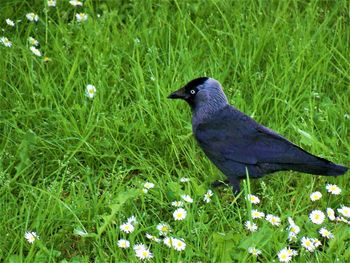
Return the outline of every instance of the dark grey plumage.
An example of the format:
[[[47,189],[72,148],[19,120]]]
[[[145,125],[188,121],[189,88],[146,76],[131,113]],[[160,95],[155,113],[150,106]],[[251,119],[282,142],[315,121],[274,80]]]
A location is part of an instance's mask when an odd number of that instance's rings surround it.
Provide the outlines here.
[[[344,174],[349,168],[335,164],[325,159],[312,155],[275,132],[259,124],[254,120],[229,104],[219,82],[214,79],[205,77],[201,77],[191,81],[182,88],[169,95],[170,99],[184,99],[191,107],[193,115],[192,118],[192,127],[194,135],[200,146],[208,157],[228,178],[229,183],[233,186],[234,191],[239,191],[240,187],[239,183],[240,179],[245,178],[247,169],[250,177],[257,178],[273,172],[285,170],[293,170],[301,172],[319,175],[330,175],[335,176]]]

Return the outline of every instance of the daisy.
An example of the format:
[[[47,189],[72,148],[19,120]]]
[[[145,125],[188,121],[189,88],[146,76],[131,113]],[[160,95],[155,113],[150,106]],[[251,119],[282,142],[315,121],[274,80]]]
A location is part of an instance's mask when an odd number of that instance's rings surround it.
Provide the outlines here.
[[[328,239],[330,239],[334,238],[334,235],[329,231],[325,228],[324,227],[320,229],[319,232],[320,233],[322,237],[324,237]]]
[[[288,241],[293,242],[297,241],[297,234],[296,234],[293,232],[289,232],[288,235]]]
[[[126,233],[131,233],[133,232],[135,228],[134,227],[131,223],[125,223],[121,225],[120,226],[120,230]]]
[[[88,19],[88,15],[84,13],[78,13],[77,15],[76,13],[76,18],[78,22],[83,22],[87,20]]]
[[[256,204],[260,203],[260,200],[257,196],[249,194],[248,193],[247,198],[252,204]]]
[[[87,236],[88,234],[88,232],[84,229],[76,228],[78,229],[74,229],[73,233],[76,235],[83,237]]]
[[[52,60],[48,57],[46,56],[44,57],[43,58],[43,62],[47,63],[48,62]]]
[[[27,19],[32,22],[35,21],[33,22],[37,22],[39,19],[38,15],[34,13],[27,13],[26,16]]]
[[[172,238],[167,237],[163,239],[163,243],[168,247],[171,248],[172,246]]]
[[[183,178],[180,178],[180,182],[184,182],[183,183],[191,181],[190,180],[190,179],[185,177],[181,177]]]
[[[208,203],[211,201],[211,198],[213,195],[212,189],[211,191],[210,188],[204,196],[204,200],[207,204]]]
[[[331,208],[327,208],[326,210],[328,218],[332,221],[336,220],[335,219],[335,213],[333,209]]]
[[[133,215],[127,219],[127,223],[132,224],[133,224],[133,225],[138,223],[135,216]]]
[[[324,222],[325,216],[323,212],[319,210],[313,210],[309,215],[310,220],[315,224],[322,224]]]
[[[147,182],[145,183],[144,184],[144,188],[149,189],[147,190],[154,188],[155,185],[153,183]]]
[[[248,249],[248,253],[252,254],[252,255],[257,257],[258,256],[262,254],[262,251],[254,247],[249,247]]]
[[[152,258],[153,258],[153,254],[151,253],[149,249],[145,248],[143,249],[137,249],[139,250],[135,251],[136,253],[136,257],[137,257],[142,260],[148,260]]]
[[[119,239],[117,243],[118,247],[125,249],[130,247],[130,243],[129,241],[124,239]]]
[[[11,19],[7,19],[5,20],[7,25],[14,27],[15,25],[14,21],[11,20]]]
[[[300,232],[300,227],[296,225],[290,225],[288,229],[290,232],[296,235]]]
[[[342,208],[336,210],[339,212],[339,213],[346,217],[350,217],[350,207],[344,206],[342,206]]]
[[[313,238],[311,239],[316,249],[319,245],[320,247],[322,244],[317,238]]]
[[[145,234],[146,238],[148,238],[150,240],[154,241],[158,243],[160,243],[161,240],[158,238],[148,233]]]
[[[288,217],[288,221],[290,225],[288,228],[288,230],[292,233],[296,235],[300,232],[300,227],[295,224],[294,220],[290,217]]]
[[[327,191],[332,194],[334,195],[338,195],[341,193],[341,189],[336,185],[334,184],[327,184],[326,187]]]
[[[181,207],[185,204],[184,203],[183,201],[173,201],[171,204],[172,206],[177,207]]]
[[[83,3],[80,1],[75,0],[72,0],[68,2],[73,6],[83,6]]]
[[[39,57],[43,56],[42,55],[39,49],[38,50],[35,46],[31,46],[30,49],[33,54]]]
[[[279,226],[281,222],[281,219],[279,217],[269,214],[267,215],[266,216],[266,220],[271,223],[271,224],[275,226]]]
[[[310,197],[311,201],[316,201],[320,199],[321,199],[322,195],[319,191],[317,191],[312,193],[311,192]]]
[[[138,244],[137,244],[133,246],[133,250],[136,252],[140,250],[145,250],[146,248],[146,246],[144,244],[140,243]]]
[[[181,198],[185,201],[189,203],[193,203],[193,199],[188,195],[181,195]]]
[[[156,226],[158,227],[156,227],[159,232],[159,234],[165,236],[170,232],[171,232],[171,229],[169,225],[165,223],[161,223]]]
[[[47,3],[48,7],[55,7],[56,5],[56,0],[48,0]]]
[[[28,41],[31,46],[38,46],[39,44],[39,42],[35,39],[32,37],[28,37]]]
[[[292,249],[289,247],[288,246],[287,251],[289,254],[289,255],[294,256],[298,255],[298,252],[296,250]]]
[[[86,89],[85,93],[87,97],[91,99],[95,97],[94,96],[96,95],[96,87],[90,84],[88,84],[86,88]]]
[[[350,224],[350,222],[343,217],[341,216],[335,218],[336,221],[345,223]]]
[[[279,251],[277,255],[280,262],[288,262],[292,260],[292,256],[287,248],[283,248],[283,249]]]
[[[250,221],[246,221],[244,225],[247,230],[251,232],[255,232],[258,228],[258,226],[254,223]]]
[[[11,47],[12,46],[12,42],[6,37],[1,37],[0,40],[0,44],[1,42],[4,46],[8,47]]]
[[[315,246],[313,240],[307,237],[302,237],[301,240],[301,246],[302,246],[308,250],[308,251],[313,252],[314,252],[315,248]]]
[[[39,237],[36,232],[27,231],[25,234],[25,238],[30,244],[34,243],[38,238],[39,240]]]
[[[171,242],[172,246],[175,250],[180,251],[185,250],[186,247],[186,243],[182,240],[176,238],[172,238]]]
[[[182,220],[186,218],[187,212],[186,210],[182,208],[179,208],[175,210],[173,214],[174,219],[177,220]]]
[[[251,213],[251,215],[253,219],[257,219],[264,218],[265,216],[265,214],[264,213],[257,210],[252,210]]]

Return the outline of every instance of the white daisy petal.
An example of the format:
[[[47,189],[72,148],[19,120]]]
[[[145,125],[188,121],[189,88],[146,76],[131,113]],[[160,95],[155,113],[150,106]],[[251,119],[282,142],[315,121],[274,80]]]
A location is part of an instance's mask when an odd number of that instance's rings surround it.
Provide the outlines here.
[[[83,22],[88,20],[88,15],[84,13],[77,13],[76,16],[77,21],[79,22]]]
[[[316,201],[320,199],[321,199],[322,195],[319,191],[317,191],[312,193],[311,192],[310,197],[311,201]]]
[[[6,19],[5,21],[7,25],[14,27],[15,25],[14,21],[13,21],[10,19]]]
[[[325,215],[322,211],[318,210],[313,210],[309,215],[310,220],[315,224],[321,224],[323,223],[325,219]]]
[[[27,13],[26,16],[27,19],[32,22],[37,22],[39,19],[38,15],[34,13]]]
[[[275,226],[279,226],[281,222],[281,220],[278,216],[274,216],[274,215],[269,214],[267,215],[266,216],[266,220],[271,223],[271,224]]]
[[[252,255],[257,257],[258,256],[262,254],[262,251],[254,247],[249,247],[248,249],[248,253],[252,254]]]
[[[120,226],[120,230],[126,233],[131,233],[135,230],[134,226],[130,223],[125,223],[121,225]]]
[[[338,195],[341,193],[341,189],[336,185],[334,184],[327,184],[326,187],[327,191],[332,194],[334,195]]]
[[[253,232],[257,231],[258,227],[256,224],[250,221],[246,221],[244,225],[247,230],[251,232]]]
[[[181,195],[181,198],[185,201],[189,203],[193,203],[193,199],[188,195]]]
[[[96,93],[96,87],[94,85],[90,84],[88,84],[86,88],[85,95],[89,98],[91,99],[95,97]]]
[[[249,194],[248,193],[247,198],[252,204],[256,204],[260,203],[260,199],[256,196],[251,194]]]
[[[165,236],[170,232],[171,232],[171,229],[169,225],[165,223],[161,223],[156,226],[158,227],[156,227],[159,232],[160,235]]]
[[[322,237],[324,237],[328,239],[330,239],[334,238],[334,235],[329,231],[325,228],[324,227],[320,229],[319,232],[320,233]]]
[[[34,243],[38,238],[39,240],[39,237],[36,232],[28,231],[25,234],[25,238],[30,244]]]
[[[184,220],[186,218],[187,212],[186,210],[182,208],[179,208],[175,210],[173,214],[174,219],[177,221]]]
[[[125,249],[130,247],[130,243],[129,241],[124,239],[119,239],[117,243],[118,247]]]
[[[344,206],[343,206],[339,209],[336,210],[345,217],[349,218],[350,216],[350,207]]]
[[[11,47],[12,46],[12,42],[6,37],[0,37],[0,43],[4,45],[6,47]]]

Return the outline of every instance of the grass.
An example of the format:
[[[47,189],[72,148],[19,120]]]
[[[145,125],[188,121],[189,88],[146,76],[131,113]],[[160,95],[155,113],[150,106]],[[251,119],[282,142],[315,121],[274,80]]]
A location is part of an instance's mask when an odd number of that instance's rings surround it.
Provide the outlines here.
[[[298,240],[303,236],[319,237],[323,246],[312,254],[301,247],[299,241],[290,245],[299,252],[294,262],[346,262],[349,257],[349,227],[346,223],[323,223],[336,237],[328,242],[320,238],[317,232],[320,227],[311,223],[307,216],[313,209],[338,208],[343,204],[349,206],[349,175],[341,177],[320,177],[290,172],[282,172],[256,180],[251,180],[244,193],[234,198],[229,187],[215,189],[211,203],[203,203],[203,196],[214,180],[224,178],[199,149],[192,136],[190,110],[185,103],[167,100],[168,94],[197,76],[212,76],[221,82],[231,103],[263,124],[275,130],[312,153],[349,166],[350,53],[349,8],[347,1],[119,1],[86,1],[83,7],[73,7],[68,2],[58,1],[56,8],[45,8],[46,1],[8,1],[3,1],[0,11],[2,34],[13,42],[11,49],[0,45],[0,81],[1,85],[0,116],[0,260],[9,262],[138,262],[132,249],[122,250],[116,245],[119,238],[127,238],[132,244],[144,243],[150,246],[155,262],[256,262],[255,258],[247,253],[247,247],[255,246],[263,252],[257,261],[268,262],[277,259],[277,252],[288,245],[287,217],[291,216],[301,228]],[[260,230],[251,234],[244,229],[244,222],[250,218],[250,207],[243,198],[248,188],[263,201],[253,208],[282,217],[282,226],[274,227],[265,221],[257,221]],[[174,237],[183,238],[187,245],[185,251],[179,252],[146,239],[145,232],[157,235],[156,225],[161,222],[169,222]],[[175,209],[169,204],[182,194],[189,194],[195,202],[186,205],[187,217],[182,221],[174,221],[172,214]],[[118,226],[133,214],[140,221],[134,232],[128,235],[121,232]],[[40,42],[39,50],[51,60],[47,62],[31,53],[27,40],[30,35]],[[342,188],[341,196],[330,196],[325,189],[325,183],[334,183]],[[35,231],[41,238],[30,245],[24,238],[25,231]],[[84,94],[87,83],[95,85],[97,90],[95,98],[90,100]],[[89,15],[87,22],[79,23],[74,18],[75,13],[83,11]],[[36,12],[40,18],[38,23],[28,22],[24,15],[29,12]],[[309,195],[319,189],[324,198],[311,203]],[[142,186],[146,181],[156,184],[147,194],[142,193]],[[5,18],[15,20],[16,27],[6,26]],[[180,183],[181,176],[190,178],[190,183]]]

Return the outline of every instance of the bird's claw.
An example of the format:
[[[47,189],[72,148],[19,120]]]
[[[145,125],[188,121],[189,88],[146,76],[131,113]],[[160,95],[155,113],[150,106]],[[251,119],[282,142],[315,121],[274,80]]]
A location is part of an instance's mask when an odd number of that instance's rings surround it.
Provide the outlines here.
[[[227,185],[229,183],[228,180],[222,181],[218,180],[213,182],[212,181],[211,186],[214,188]]]

